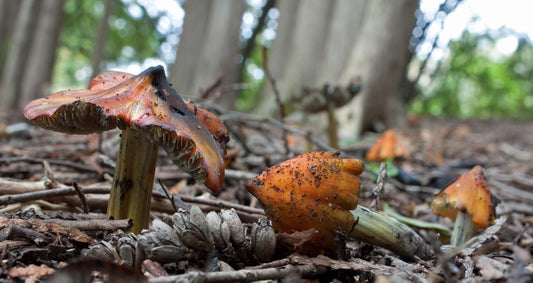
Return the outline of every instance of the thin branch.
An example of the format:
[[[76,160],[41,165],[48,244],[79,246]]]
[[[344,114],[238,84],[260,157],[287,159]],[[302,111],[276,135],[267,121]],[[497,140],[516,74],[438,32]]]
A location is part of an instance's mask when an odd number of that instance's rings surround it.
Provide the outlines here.
[[[125,231],[130,229],[133,225],[133,221],[130,219],[113,220],[105,219],[83,220],[73,220],[51,219],[47,219],[45,220],[32,220],[34,221],[46,223],[52,223],[68,228],[72,228],[77,229],[83,231],[112,231],[121,230]]]
[[[225,169],[225,176],[228,177],[228,176],[233,179],[242,180],[249,180],[254,178],[258,175],[257,174],[252,172],[239,170],[229,169]]]
[[[381,161],[379,171],[377,178],[376,184],[372,190],[372,194],[374,198],[370,206],[372,209],[372,206],[374,210],[380,210],[380,202],[379,204],[381,194],[382,194],[384,188],[387,175],[387,170],[386,163]]]
[[[47,190],[35,191],[13,195],[8,195],[0,196],[0,205],[4,205],[9,204],[20,202],[27,202],[37,200],[54,198],[55,197],[68,196],[77,195],[78,193],[74,187],[64,187],[66,188],[49,189]],[[81,193],[100,193],[104,192],[109,193],[110,189],[106,188],[96,187],[98,188],[85,188],[81,189]]]
[[[85,197],[83,193],[76,182],[75,183],[74,181],[73,186],[78,196],[79,197],[82,204],[82,208],[84,212],[85,213],[89,213],[89,208]]]
[[[18,157],[0,158],[0,164],[7,164],[19,162],[23,162],[35,164],[41,164],[45,161],[52,165],[70,167],[78,170],[84,172],[88,172],[95,173],[98,171],[91,166],[63,160],[44,159],[40,158],[24,156]]]
[[[279,128],[286,132],[305,138],[315,145],[321,150],[335,152],[340,150],[333,148],[317,139],[305,132],[292,128],[281,122],[275,119],[268,117],[261,117],[242,113],[236,112],[227,112],[229,113],[220,116],[221,119],[226,122],[231,122],[233,121],[243,123],[241,122],[247,121],[263,123],[267,123],[271,125]],[[348,156],[345,152],[340,151],[344,156]]]
[[[204,89],[200,95],[201,100],[202,99],[208,99],[215,90],[222,84],[223,76],[221,75],[219,75],[214,82],[209,85],[205,90]]]
[[[158,181],[165,194],[165,195],[170,202],[172,206],[173,207],[175,212],[179,211],[178,210],[175,204],[175,200],[173,196],[170,196],[170,195],[166,187],[159,178]]]
[[[281,267],[260,269],[259,270],[243,269],[235,271],[215,272],[191,272],[181,275],[160,277],[149,279],[149,282],[154,283],[186,282],[247,282],[263,280],[271,280],[283,278],[290,274],[295,273],[299,274],[303,277],[315,276],[327,272],[329,268],[312,265],[286,265]]]
[[[286,114],[284,105],[281,100],[280,93],[275,80],[272,75],[268,66],[268,61],[267,48],[263,47],[262,51],[263,59],[263,66],[268,80],[272,86],[272,87],[276,102],[279,108],[280,116],[280,120],[284,125]],[[283,137],[285,149],[285,155],[287,155],[291,152],[288,144],[287,133],[286,129],[283,132]]]
[[[275,4],[275,0],[267,0],[266,4],[262,8],[262,12],[260,16],[257,21],[257,25],[252,29],[252,33],[251,37],[247,40],[246,45],[242,50],[243,62],[241,65],[241,69],[240,74],[242,76],[246,61],[250,56],[253,50],[256,45],[256,38],[262,31],[266,23],[266,17],[271,8],[273,8]]]
[[[65,187],[53,189],[47,189],[44,185],[45,181],[34,184],[40,187],[29,188],[29,192],[24,192],[16,194],[12,194],[0,196],[0,205],[10,204],[20,202],[27,202],[52,198],[63,197],[61,200],[73,205],[80,205],[80,201],[77,198],[69,197],[77,194],[75,187]],[[185,202],[195,204],[204,205],[203,210],[209,211],[213,210],[228,209],[232,208],[240,212],[240,216],[246,217],[248,219],[255,219],[264,216],[263,210],[216,199],[206,199],[197,197],[176,195]],[[172,213],[175,211],[175,207],[167,201],[161,203],[161,199],[167,200],[166,196],[155,191],[151,194],[154,198],[152,209]],[[111,186],[101,186],[99,187],[91,187],[79,188],[83,194],[110,194]],[[107,203],[103,203],[101,199],[94,196],[86,196],[86,200],[90,209],[101,208],[105,209]],[[2,182],[5,181],[0,178],[0,188],[2,188]],[[2,190],[0,194],[6,193]],[[25,182],[15,182],[21,184]]]

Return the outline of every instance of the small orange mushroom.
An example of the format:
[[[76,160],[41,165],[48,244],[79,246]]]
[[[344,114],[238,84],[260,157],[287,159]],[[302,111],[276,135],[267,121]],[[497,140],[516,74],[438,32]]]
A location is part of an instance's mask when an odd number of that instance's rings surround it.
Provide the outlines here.
[[[431,206],[433,213],[450,218],[455,221],[454,229],[452,233],[451,244],[455,246],[460,246],[470,239],[479,228],[486,228],[494,222],[495,218],[495,205],[481,166],[477,165],[438,193],[432,202]]]
[[[272,222],[275,229],[279,232],[303,231],[316,228],[317,232],[306,244],[302,246],[300,252],[312,255],[323,253],[330,255],[336,255],[337,247],[335,243],[335,230],[339,228],[353,238],[384,247],[407,257],[417,256],[428,258],[431,252],[420,236],[407,226],[392,218],[358,205],[358,196],[360,185],[359,175],[363,172],[363,163],[356,159],[342,159],[338,153],[324,152],[314,152],[295,157],[272,167],[247,183],[246,189],[261,202],[267,216]]]
[[[393,159],[402,157],[409,158],[409,155],[407,151],[401,144],[397,139],[395,132],[392,130],[386,130],[382,135],[366,153],[366,159],[369,161],[385,161],[389,159]]]
[[[151,195],[159,145],[166,150],[171,160],[215,193],[221,188],[224,178],[223,148],[183,101],[167,81],[163,67],[158,66],[149,68],[137,76],[114,72],[106,72],[98,76],[91,82],[89,89],[58,92],[47,97],[31,101],[24,109],[24,116],[35,124],[47,129],[72,134],[85,134],[100,132],[118,127],[122,129],[120,150],[117,159],[113,186],[108,207],[108,218],[119,219],[130,218],[134,220],[133,232],[137,233],[148,226]]]

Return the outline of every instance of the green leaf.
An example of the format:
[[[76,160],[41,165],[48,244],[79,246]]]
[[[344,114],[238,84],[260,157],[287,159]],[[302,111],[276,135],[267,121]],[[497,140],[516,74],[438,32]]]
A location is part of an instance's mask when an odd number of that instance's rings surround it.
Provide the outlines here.
[[[388,159],[385,161],[387,172],[387,177],[389,178],[393,178],[399,175],[399,171],[400,169],[393,163],[393,159],[391,158],[392,159]],[[378,163],[373,162],[365,164],[365,168],[369,170],[372,175],[372,179],[373,178],[375,182],[379,173],[380,164]]]
[[[383,212],[392,217],[397,219],[397,220],[406,224],[412,226],[424,229],[433,230],[437,231],[443,236],[447,237],[451,234],[451,230],[445,226],[441,224],[429,222],[407,217],[400,214],[390,207],[387,203],[383,203],[382,206]]]

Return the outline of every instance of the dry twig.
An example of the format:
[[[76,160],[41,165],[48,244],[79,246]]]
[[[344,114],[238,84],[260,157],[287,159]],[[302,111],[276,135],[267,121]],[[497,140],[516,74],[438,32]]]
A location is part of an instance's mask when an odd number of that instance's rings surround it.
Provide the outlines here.
[[[304,277],[308,277],[313,276],[327,272],[327,268],[310,264],[308,265],[286,265],[281,267],[260,269],[243,269],[235,271],[217,272],[191,272],[181,275],[154,278],[149,280],[149,282],[154,283],[189,282],[249,282],[253,281],[281,279],[292,273],[297,273]]]
[[[281,123],[285,123],[285,118],[286,114],[284,105],[281,99],[280,93],[275,80],[271,73],[268,65],[268,61],[267,48],[263,46],[262,52],[263,66],[268,80],[272,86],[273,91],[275,98],[276,103],[278,106],[280,115],[280,119]],[[287,135],[287,131],[283,130],[283,138],[285,149],[285,155],[288,156],[290,152],[290,149],[288,143]]]

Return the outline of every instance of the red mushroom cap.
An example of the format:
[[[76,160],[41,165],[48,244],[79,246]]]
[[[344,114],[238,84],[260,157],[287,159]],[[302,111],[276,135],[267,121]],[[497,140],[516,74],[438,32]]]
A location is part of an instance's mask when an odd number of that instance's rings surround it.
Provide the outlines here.
[[[226,153],[226,146],[229,141],[228,131],[221,119],[212,113],[191,103],[185,103],[188,107],[204,125],[215,137],[224,150],[224,158]],[[119,84],[132,77],[132,74],[115,71],[107,71],[102,73],[101,73],[94,78],[89,85],[89,89],[101,91],[111,88]]]
[[[117,127],[122,129],[129,128],[133,129],[139,137],[143,137],[162,146],[167,152],[171,160],[203,184],[216,193],[222,186],[224,177],[223,150],[219,144],[214,140],[210,133],[167,82],[163,67],[158,66],[149,68],[135,77],[121,72],[119,77],[111,77],[117,73],[107,72],[100,75],[91,83],[90,89],[58,92],[47,97],[35,100],[26,105],[24,112],[25,117],[41,127],[52,130],[72,134],[86,134],[108,130]]]

